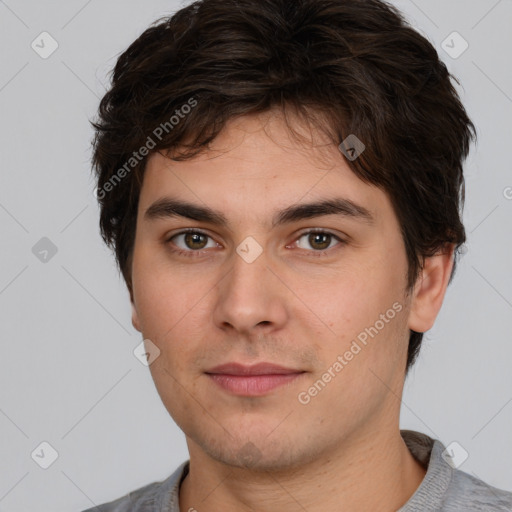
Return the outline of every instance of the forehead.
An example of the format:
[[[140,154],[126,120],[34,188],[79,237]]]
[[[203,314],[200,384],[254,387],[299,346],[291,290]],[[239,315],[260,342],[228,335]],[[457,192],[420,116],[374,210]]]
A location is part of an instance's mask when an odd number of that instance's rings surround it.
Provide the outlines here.
[[[225,217],[243,213],[256,215],[262,218],[272,216],[272,224],[276,219],[275,214],[293,204],[318,202],[326,200],[343,199],[347,201],[344,205],[360,212],[367,211],[371,215],[378,216],[380,208],[386,207],[387,198],[382,190],[359,179],[351,169],[337,145],[328,139],[323,132],[312,130],[298,122],[292,127],[304,140],[295,139],[282,117],[268,113],[259,115],[243,116],[229,121],[207,150],[190,159],[179,161],[172,161],[173,151],[166,154],[155,153],[148,157],[140,200],[140,213],[146,212],[154,203],[170,197],[225,212]]]

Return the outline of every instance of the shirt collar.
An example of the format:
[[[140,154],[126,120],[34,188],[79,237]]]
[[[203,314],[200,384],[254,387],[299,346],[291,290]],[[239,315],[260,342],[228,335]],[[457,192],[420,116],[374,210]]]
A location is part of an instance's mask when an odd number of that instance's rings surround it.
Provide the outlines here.
[[[439,509],[443,498],[449,486],[454,470],[443,458],[442,454],[445,450],[445,446],[438,440],[432,438],[425,434],[411,430],[400,430],[401,436],[413,456],[427,471],[423,481],[409,500],[396,512],[434,512]],[[179,505],[179,490],[181,483],[188,473],[190,468],[190,459],[181,464],[171,476],[166,479],[158,489],[158,493],[151,501],[151,506],[157,505],[156,509],[165,512],[180,512]]]

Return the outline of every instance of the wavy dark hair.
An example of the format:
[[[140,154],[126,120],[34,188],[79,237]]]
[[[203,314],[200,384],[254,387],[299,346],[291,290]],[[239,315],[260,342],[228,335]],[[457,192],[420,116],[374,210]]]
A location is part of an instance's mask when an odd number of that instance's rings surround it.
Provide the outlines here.
[[[115,253],[117,263],[132,296],[131,267],[138,202],[147,158],[152,152],[173,149],[175,161],[191,158],[207,147],[231,118],[275,109],[297,113],[304,122],[314,124],[338,144],[353,133],[367,146],[363,154],[347,164],[360,179],[383,189],[390,199],[399,221],[408,259],[407,291],[411,291],[425,259],[452,243],[456,245],[452,280],[460,250],[467,237],[461,219],[464,197],[463,163],[477,134],[451,81],[459,82],[448,71],[430,42],[412,28],[394,6],[379,0],[199,0],[153,23],[120,55],[112,71],[111,86],[100,102],[97,119],[91,122],[95,130],[92,161],[100,210],[100,229],[103,240]],[[424,334],[411,330],[405,374],[416,361]]]

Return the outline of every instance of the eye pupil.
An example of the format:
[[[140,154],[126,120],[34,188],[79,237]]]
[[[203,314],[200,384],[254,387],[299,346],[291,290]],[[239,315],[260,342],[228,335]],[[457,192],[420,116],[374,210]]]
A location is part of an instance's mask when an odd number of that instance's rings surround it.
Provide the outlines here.
[[[188,247],[192,249],[202,249],[206,244],[204,243],[206,237],[203,235],[199,233],[187,233],[185,236],[185,242]],[[201,243],[200,239],[203,238],[203,242],[201,245]],[[199,244],[199,248],[197,245],[194,244]]]
[[[330,233],[324,232],[311,232],[307,234],[308,244],[316,251],[323,251],[329,248],[331,242],[333,237]],[[208,241],[208,236],[200,232],[192,231],[181,234],[184,238],[184,242],[188,249],[195,250],[200,250],[204,249]]]
[[[327,248],[330,244],[331,239],[331,235],[327,233],[311,233],[309,236],[309,242],[311,246],[315,248],[315,245],[319,243],[320,247],[316,247],[317,249],[322,250]]]

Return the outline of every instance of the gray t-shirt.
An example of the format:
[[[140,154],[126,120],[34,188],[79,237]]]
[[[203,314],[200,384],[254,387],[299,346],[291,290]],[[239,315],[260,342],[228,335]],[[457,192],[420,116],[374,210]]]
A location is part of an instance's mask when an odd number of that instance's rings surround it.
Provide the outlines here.
[[[453,467],[442,457],[445,447],[439,440],[435,440],[424,434],[409,430],[401,430],[401,435],[413,456],[427,469],[424,479],[411,498],[396,512],[512,512],[512,493],[490,486],[481,480]],[[83,512],[181,512],[179,506],[179,486],[189,470],[189,460],[179,466],[175,472],[164,481],[151,483],[112,502],[88,509]]]

